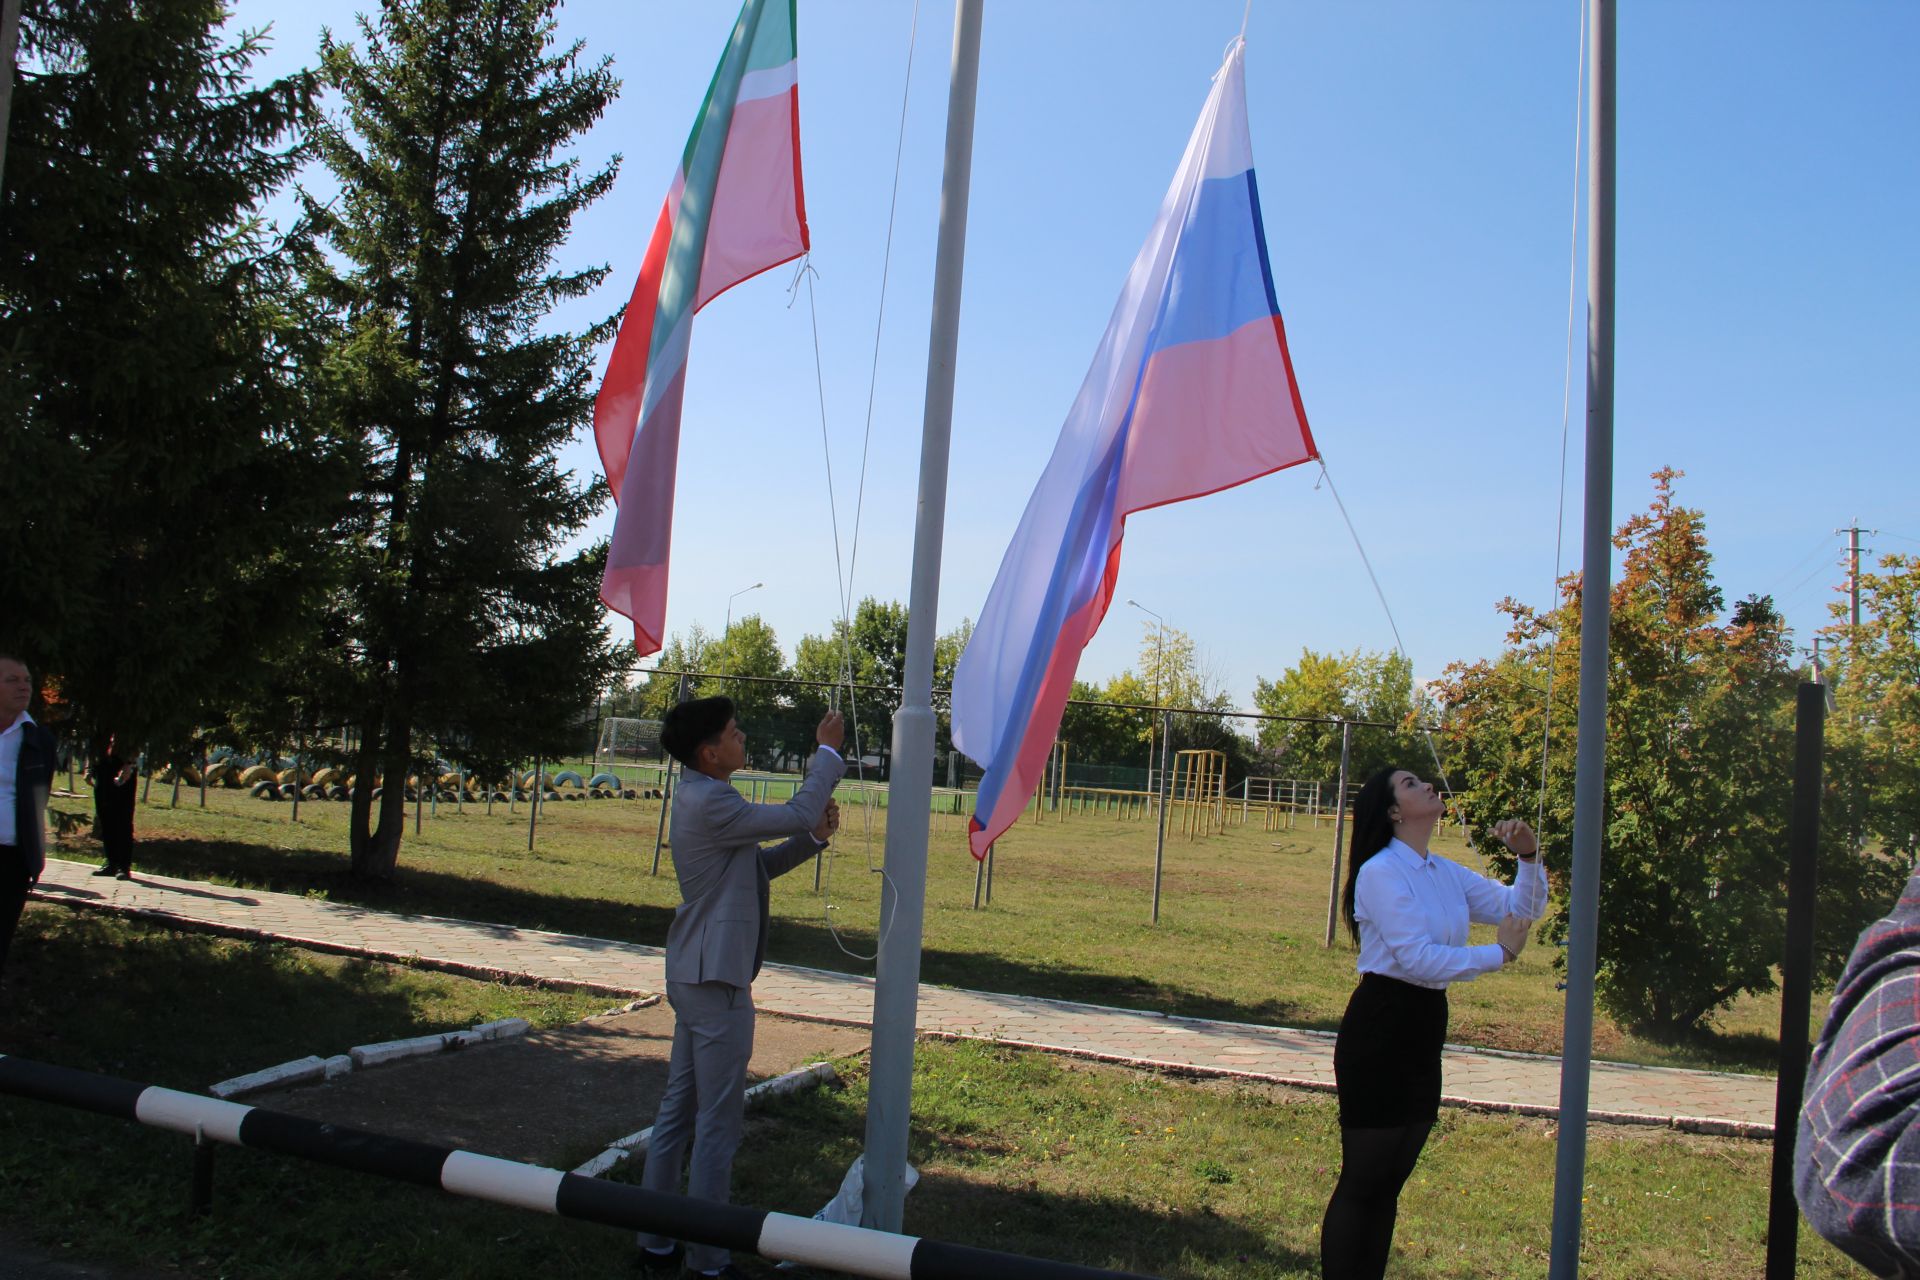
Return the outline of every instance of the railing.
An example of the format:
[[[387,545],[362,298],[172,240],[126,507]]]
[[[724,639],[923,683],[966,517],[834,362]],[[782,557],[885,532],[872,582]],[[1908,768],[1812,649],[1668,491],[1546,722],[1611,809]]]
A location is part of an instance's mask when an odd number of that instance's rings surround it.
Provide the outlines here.
[[[338,1126],[270,1110],[0,1054],[0,1092],[102,1114],[184,1134],[195,1139],[194,1199],[201,1208],[211,1203],[213,1143],[247,1147],[425,1186],[480,1200],[635,1231],[643,1231],[860,1276],[920,1280],[1147,1280],[1127,1273],[1062,1263],[674,1195],[451,1148]]]

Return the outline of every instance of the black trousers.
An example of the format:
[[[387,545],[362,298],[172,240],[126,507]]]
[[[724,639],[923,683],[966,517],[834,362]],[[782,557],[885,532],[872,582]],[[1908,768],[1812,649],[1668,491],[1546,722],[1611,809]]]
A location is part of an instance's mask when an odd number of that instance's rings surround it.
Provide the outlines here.
[[[130,782],[124,786],[97,786],[95,793],[95,829],[104,849],[104,859],[107,865],[123,870],[130,870],[133,857],[135,792],[134,782]]]
[[[30,885],[23,852],[15,846],[0,845],[0,971],[3,971],[11,943],[26,902]]]

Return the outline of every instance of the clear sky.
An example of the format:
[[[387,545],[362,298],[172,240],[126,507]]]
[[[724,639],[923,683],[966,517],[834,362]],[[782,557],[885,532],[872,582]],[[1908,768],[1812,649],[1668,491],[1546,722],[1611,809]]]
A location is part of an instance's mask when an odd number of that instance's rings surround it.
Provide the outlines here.
[[[1309,422],[1384,586],[1419,677],[1499,650],[1501,596],[1548,603],[1553,569],[1573,205],[1578,0],[1254,3],[1247,28],[1249,116],[1273,271]],[[1920,4],[1875,0],[1802,4],[1624,0],[1620,25],[1615,522],[1646,504],[1655,467],[1680,467],[1679,500],[1703,509],[1726,600],[1772,592],[1806,645],[1842,579],[1840,527],[1859,522],[1873,550],[1920,552],[1915,379],[1920,372],[1920,76]],[[978,611],[1245,6],[1238,0],[987,0],[939,622],[943,631]],[[799,3],[801,137],[842,548],[848,552],[876,330],[879,366],[854,593],[907,599],[953,10],[949,0],[920,7],[884,325],[875,322],[913,9],[910,2]],[[695,324],[684,422],[668,629],[720,628],[732,592],[735,618],[759,612],[789,648],[836,613],[835,564],[807,300],[788,308],[786,267],[715,300]],[[1239,702],[1311,649],[1389,648],[1394,638],[1337,509],[1311,465],[1131,520],[1114,609],[1080,665],[1096,681],[1132,664],[1146,621],[1131,596],[1188,632]],[[566,261],[614,268],[602,292],[563,321],[610,313],[622,303],[736,7],[731,4],[570,0],[561,32],[613,61],[624,90],[580,153],[624,158],[614,193],[579,219]],[[357,6],[344,0],[237,0],[238,23],[274,26],[270,74],[311,61],[323,23],[348,36]],[[1580,250],[1564,566],[1578,565],[1584,380],[1584,244]],[[598,468],[588,430],[566,456],[583,476]]]

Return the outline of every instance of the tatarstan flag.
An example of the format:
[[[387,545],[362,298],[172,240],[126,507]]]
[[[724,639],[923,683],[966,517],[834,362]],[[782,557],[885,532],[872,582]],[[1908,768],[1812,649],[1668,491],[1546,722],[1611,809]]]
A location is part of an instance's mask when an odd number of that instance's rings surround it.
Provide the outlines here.
[[[594,428],[602,465],[618,509],[600,594],[608,607],[634,621],[636,655],[656,653],[663,643],[674,493],[683,395],[693,317],[708,301],[739,282],[802,255],[809,247],[799,152],[795,0],[746,0],[713,77],[654,229],[595,403]]]

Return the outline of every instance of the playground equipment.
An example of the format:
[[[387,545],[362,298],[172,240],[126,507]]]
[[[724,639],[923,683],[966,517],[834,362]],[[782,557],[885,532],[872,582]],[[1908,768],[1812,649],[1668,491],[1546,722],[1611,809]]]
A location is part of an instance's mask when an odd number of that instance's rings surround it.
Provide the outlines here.
[[[1173,775],[1170,781],[1170,799],[1182,807],[1181,830],[1191,842],[1201,836],[1224,832],[1226,827],[1225,798],[1225,778],[1227,758],[1224,752],[1212,749],[1188,749],[1175,752]]]
[[[1056,814],[1056,821],[1064,821],[1067,807],[1062,803],[1068,744],[1063,740],[1056,740],[1050,748],[1047,764],[1036,787],[1033,814],[1036,821],[1044,821],[1045,798],[1050,786],[1053,791],[1053,808]]]
[[[1065,814],[1110,815],[1117,821],[1145,820],[1151,817],[1155,798],[1152,791],[1082,786],[1067,786],[1060,790],[1060,804]]]

